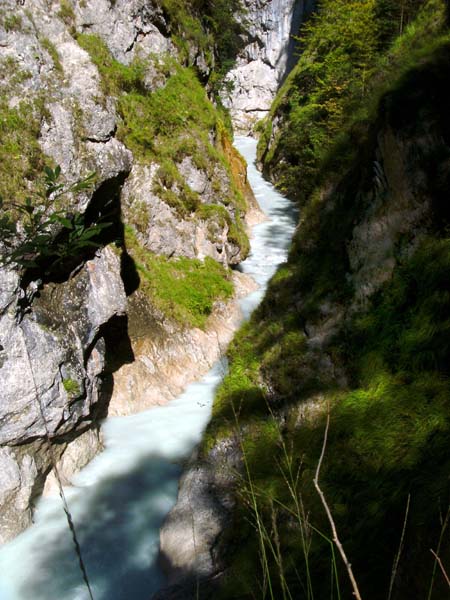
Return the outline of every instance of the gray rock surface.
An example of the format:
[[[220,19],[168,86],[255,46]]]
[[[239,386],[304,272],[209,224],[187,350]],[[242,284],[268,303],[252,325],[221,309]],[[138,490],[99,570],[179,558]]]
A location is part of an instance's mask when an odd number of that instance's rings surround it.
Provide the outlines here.
[[[225,105],[230,109],[235,129],[240,132],[247,133],[251,132],[256,122],[266,116],[282,81],[289,71],[295,47],[295,41],[292,36],[297,35],[305,13],[312,9],[313,2],[309,0],[244,0],[245,12],[242,18],[248,33],[248,42],[239,55],[235,66],[228,74],[226,80],[231,85],[231,92],[222,92],[222,99]]]
[[[95,429],[89,429],[69,443],[57,464],[57,469],[63,485],[70,485],[73,476],[89,463],[104,447],[101,432]],[[58,493],[59,491],[57,480],[53,470],[52,470],[45,480],[45,485],[43,491],[44,496]]]
[[[2,509],[0,515],[0,543],[6,541],[13,535],[31,523],[31,508],[30,503],[33,492],[33,487],[38,474],[36,465],[33,457],[27,454],[21,459],[14,452],[10,447],[0,447],[0,505]]]
[[[2,394],[0,406],[0,444],[20,444],[45,435],[46,431],[36,397],[40,398],[50,436],[63,435],[81,419],[89,414],[91,404],[98,400],[98,383],[96,379],[103,373],[104,359],[104,349],[97,338],[101,327],[106,324],[115,316],[124,314],[126,309],[126,298],[120,274],[119,258],[108,247],[85,266],[82,271],[66,284],[49,285],[36,301],[33,313],[25,316],[19,325],[12,307],[0,318],[0,338],[3,348],[0,375]],[[69,392],[65,389],[64,382],[74,382]]]
[[[168,36],[167,27],[161,8],[155,3],[144,0],[116,0],[113,5],[109,0],[87,0],[82,7],[78,2],[75,13],[77,24],[82,31],[89,33],[96,33],[106,40],[113,55],[116,59],[125,64],[129,64],[136,56],[144,56],[149,53],[161,54],[168,53],[176,56],[176,49]]]
[[[188,216],[182,215],[162,200],[153,189],[159,166],[156,162],[149,166],[145,165],[135,165],[124,187],[123,194],[123,208],[125,217],[128,221],[136,224],[138,240],[145,248],[154,253],[168,257],[179,256],[203,259],[208,256],[226,265],[236,264],[242,260],[240,248],[228,239],[229,227],[227,223],[220,224],[214,214],[211,218],[200,219],[194,214]],[[222,186],[222,190],[213,191],[211,180],[204,171],[195,167],[190,157],[186,157],[180,165],[179,170],[192,190],[200,195],[203,204],[220,204],[221,200],[227,198],[230,183],[226,175],[217,167]],[[229,209],[230,215],[234,216],[233,209]]]
[[[0,540],[8,539],[30,521],[33,491],[39,479],[50,470],[51,463],[48,455],[40,457],[40,465],[36,467],[33,448],[17,462],[14,448],[31,446],[35,439],[56,438],[64,444],[66,435],[89,426],[95,406],[100,402],[105,368],[106,346],[104,336],[105,327],[116,317],[126,314],[126,298],[120,271],[120,258],[109,248],[105,248],[83,266],[82,270],[66,283],[47,285],[34,303],[33,312],[24,315],[19,324],[16,314],[18,296],[13,294],[17,279],[11,273],[0,270],[1,297],[3,309],[0,319],[0,432],[0,471],[4,474],[0,486],[1,493],[5,494],[9,502],[2,503],[9,515],[13,507],[17,512],[16,517],[0,517]]]
[[[221,548],[219,536],[230,523],[230,516],[235,503],[233,491],[241,466],[241,457],[237,440],[227,438],[220,441],[204,459],[199,460],[194,454],[180,482],[177,504],[168,516],[161,529],[160,535],[161,555],[163,564],[169,576],[169,584],[173,586],[189,582],[192,578],[206,580],[219,572],[221,568]],[[168,592],[160,597],[171,597]]]
[[[412,152],[412,148],[422,147],[424,152],[429,140],[424,139],[419,141],[403,139],[388,128],[380,133],[378,137],[377,159],[374,164],[374,188],[371,193],[370,208],[362,221],[355,226],[352,233],[352,239],[348,247],[348,253],[351,270],[351,279],[355,289],[353,308],[363,308],[374,293],[378,291],[386,281],[390,280],[398,259],[399,240],[404,236],[408,239],[407,252],[412,252],[420,242],[427,229],[430,209],[430,198],[424,185],[425,177],[423,171],[417,169],[406,159]]]

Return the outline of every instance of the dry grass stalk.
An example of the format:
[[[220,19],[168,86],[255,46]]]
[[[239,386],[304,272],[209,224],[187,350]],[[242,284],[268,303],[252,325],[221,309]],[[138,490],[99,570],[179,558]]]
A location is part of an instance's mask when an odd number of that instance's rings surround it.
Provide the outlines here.
[[[446,581],[449,588],[450,588],[450,579],[445,569],[439,556],[431,549],[430,550],[431,554],[432,553],[436,560],[439,566]]]
[[[410,503],[410,494],[408,494],[408,497],[403,526],[399,548],[393,566],[388,597],[388,600],[390,600],[392,595],[393,589],[394,584],[403,547],[406,528],[409,511]]]
[[[336,526],[332,514],[322,490],[319,485],[319,480],[320,472],[324,457],[326,448],[330,421],[330,411],[328,406],[327,422],[324,435],[323,446],[313,482],[321,500],[331,527],[333,540],[337,547],[344,563],[353,589],[353,594],[357,600],[362,600],[356,580],[353,573],[351,564],[346,555],[338,536]]]

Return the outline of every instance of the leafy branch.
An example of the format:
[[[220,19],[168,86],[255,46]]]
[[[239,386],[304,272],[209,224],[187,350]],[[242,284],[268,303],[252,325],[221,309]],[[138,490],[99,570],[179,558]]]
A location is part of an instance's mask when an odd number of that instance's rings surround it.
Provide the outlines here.
[[[0,266],[9,266],[14,265],[24,268],[36,268],[44,259],[49,263],[48,271],[53,271],[70,257],[74,257],[87,248],[97,248],[100,244],[93,239],[103,230],[110,226],[109,222],[98,222],[87,226],[83,215],[76,213],[70,214],[63,210],[56,210],[60,198],[69,193],[77,193],[89,189],[94,182],[95,172],[76,183],[69,186],[59,182],[61,169],[58,165],[54,170],[49,167],[44,168],[43,190],[36,192],[22,203],[9,202],[7,205],[0,196],[0,211],[4,211],[0,218]]]

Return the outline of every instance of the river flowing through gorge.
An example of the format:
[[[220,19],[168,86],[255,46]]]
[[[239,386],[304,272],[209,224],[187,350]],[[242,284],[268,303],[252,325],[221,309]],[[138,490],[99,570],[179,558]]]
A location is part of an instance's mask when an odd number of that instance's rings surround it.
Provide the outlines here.
[[[102,426],[106,449],[74,478],[73,485],[65,490],[75,522],[95,600],[147,600],[166,583],[158,565],[159,533],[162,522],[176,501],[178,484],[183,465],[199,442],[210,417],[215,390],[222,378],[227,364],[220,360],[202,380],[189,386],[183,394],[171,403],[132,416],[108,418]],[[44,497],[38,502],[34,525],[0,549],[0,600],[84,600],[89,597],[82,580],[70,533],[59,496]],[[245,319],[262,300],[268,282],[279,265],[286,260],[289,244],[295,228],[296,216],[294,206],[267,182],[255,168],[256,141],[251,138],[237,137],[234,144],[248,162],[248,177],[256,197],[267,219],[253,228],[250,257],[238,268],[253,277],[261,287],[239,302]]]

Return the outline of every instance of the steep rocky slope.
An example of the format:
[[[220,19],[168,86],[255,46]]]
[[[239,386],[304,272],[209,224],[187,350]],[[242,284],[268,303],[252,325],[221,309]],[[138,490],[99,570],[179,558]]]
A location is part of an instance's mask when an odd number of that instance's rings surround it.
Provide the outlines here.
[[[0,6],[0,177],[2,248],[0,326],[0,541],[7,540],[30,523],[33,503],[43,489],[53,461],[60,461],[61,477],[67,479],[102,447],[97,428],[113,402],[115,413],[129,412],[166,399],[207,368],[231,335],[236,310],[231,299],[249,284],[228,270],[249,252],[245,221],[258,215],[246,179],[244,162],[232,148],[220,115],[204,89],[214,63],[214,44],[193,4],[135,0],[131,1],[7,0]],[[184,358],[182,375],[175,381],[174,366],[181,352]],[[96,174],[91,186],[72,187],[92,172]],[[146,387],[159,384],[149,397],[137,397]],[[172,388],[160,384],[173,376]]]
[[[259,154],[269,174],[301,202],[301,217],[288,262],[278,271],[259,310],[238,334],[229,351],[230,371],[216,397],[212,420],[201,449],[184,478],[177,527],[191,535],[200,551],[197,561],[175,552],[176,576],[191,592],[175,587],[157,597],[275,598],[352,596],[346,571],[333,547],[329,524],[313,481],[323,446],[327,417],[331,421],[319,480],[364,598],[446,598],[449,589],[429,548],[449,566],[449,388],[448,203],[450,139],[445,80],[450,58],[447,6],[441,1],[410,2],[406,13],[394,2],[323,1],[304,39],[304,56],[279,94],[263,133]],[[191,489],[189,509],[182,510]]]

